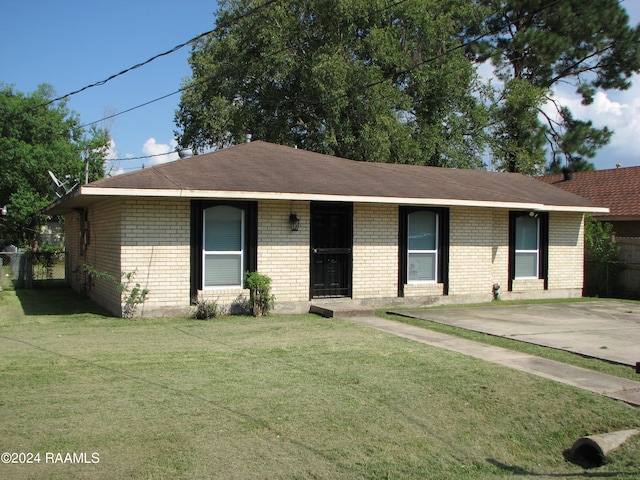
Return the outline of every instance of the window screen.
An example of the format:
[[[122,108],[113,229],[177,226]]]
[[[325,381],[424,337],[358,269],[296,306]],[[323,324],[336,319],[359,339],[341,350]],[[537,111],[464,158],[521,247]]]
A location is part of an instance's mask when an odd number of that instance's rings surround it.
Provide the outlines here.
[[[241,287],[242,279],[244,223],[244,211],[239,208],[228,206],[216,206],[204,210],[203,229],[203,287]]]
[[[407,265],[408,282],[436,282],[437,262],[438,214],[430,211],[419,211],[408,214]]]

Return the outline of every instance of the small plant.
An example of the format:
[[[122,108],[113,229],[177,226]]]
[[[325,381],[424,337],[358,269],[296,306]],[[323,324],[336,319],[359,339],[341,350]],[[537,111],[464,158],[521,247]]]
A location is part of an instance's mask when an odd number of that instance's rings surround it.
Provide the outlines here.
[[[195,310],[193,314],[193,318],[200,320],[205,320],[219,317],[222,313],[220,308],[216,301],[197,297],[194,301],[195,306]]]
[[[105,280],[114,284],[123,301],[122,310],[122,314],[124,318],[131,318],[135,315],[138,305],[144,303],[149,291],[148,289],[143,289],[138,282],[132,287],[131,285],[136,274],[137,270],[130,272],[121,272],[121,277],[119,282],[116,277],[106,272],[98,270],[90,265],[85,265],[84,270],[90,276],[89,285],[89,289],[91,286],[91,278],[98,278]]]
[[[131,318],[135,315],[138,304],[143,304],[149,292],[149,289],[143,289],[138,282],[132,288],[131,285],[136,274],[135,270],[132,272],[121,272],[121,283],[116,287],[124,300],[123,311],[123,318]]]
[[[270,277],[261,274],[257,272],[246,272],[245,278],[246,284],[250,291],[250,297],[249,301],[253,316],[259,316],[268,315],[274,305],[275,297],[271,293],[271,281]]]

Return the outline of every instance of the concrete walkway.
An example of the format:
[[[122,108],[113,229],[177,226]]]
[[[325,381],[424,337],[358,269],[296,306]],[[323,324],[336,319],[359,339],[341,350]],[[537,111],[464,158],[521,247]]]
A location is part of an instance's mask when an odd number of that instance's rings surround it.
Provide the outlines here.
[[[640,382],[600,373],[590,370],[502,348],[476,342],[402,323],[373,316],[345,316],[340,318],[426,344],[437,347],[446,349],[512,368],[613,398],[640,407]]]

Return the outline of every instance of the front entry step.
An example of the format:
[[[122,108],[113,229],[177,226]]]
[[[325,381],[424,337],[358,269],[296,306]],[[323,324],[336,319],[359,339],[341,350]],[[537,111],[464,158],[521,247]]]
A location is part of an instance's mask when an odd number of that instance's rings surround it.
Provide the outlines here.
[[[327,318],[340,317],[370,316],[375,314],[374,309],[368,306],[365,306],[352,300],[314,300],[310,307],[310,313],[317,314]]]

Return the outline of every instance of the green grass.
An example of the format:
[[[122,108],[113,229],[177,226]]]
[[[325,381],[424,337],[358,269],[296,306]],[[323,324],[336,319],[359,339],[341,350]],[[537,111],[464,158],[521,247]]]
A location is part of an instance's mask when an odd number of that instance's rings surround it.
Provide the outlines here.
[[[64,291],[0,291],[0,452],[99,453],[98,464],[0,465],[0,478],[147,478],[354,478],[418,478],[589,477],[635,478],[640,470],[640,437],[628,442],[610,456],[610,463],[588,472],[564,459],[563,453],[581,435],[640,427],[640,410],[610,399],[502,367],[342,321],[311,316],[230,317],[208,322],[177,318],[123,320],[109,316]]]

